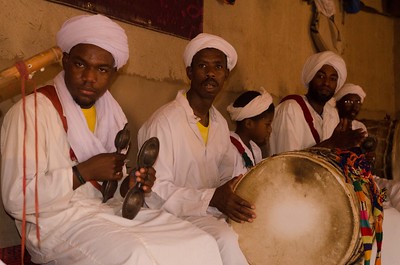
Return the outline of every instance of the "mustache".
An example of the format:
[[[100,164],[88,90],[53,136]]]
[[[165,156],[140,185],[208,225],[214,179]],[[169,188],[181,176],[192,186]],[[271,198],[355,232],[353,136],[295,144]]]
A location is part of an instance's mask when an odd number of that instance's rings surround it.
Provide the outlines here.
[[[205,79],[201,84],[203,85],[207,85],[209,84],[213,86],[219,86],[219,84],[215,79],[211,78],[209,78]]]
[[[93,84],[89,82],[84,82],[78,87],[82,90],[86,90],[94,92],[97,90],[93,88]]]

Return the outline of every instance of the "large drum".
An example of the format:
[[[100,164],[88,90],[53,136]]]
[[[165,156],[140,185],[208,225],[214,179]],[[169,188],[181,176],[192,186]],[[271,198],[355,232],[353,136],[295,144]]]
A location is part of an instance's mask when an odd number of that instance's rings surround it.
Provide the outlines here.
[[[363,259],[363,250],[360,232],[360,219],[359,204],[352,185],[345,182],[340,170],[323,155],[318,151],[310,151],[288,152],[265,159],[247,173],[235,187],[235,193],[250,202],[256,205],[257,218],[251,223],[240,224],[232,221],[232,227],[238,233],[240,246],[246,257],[251,265],[278,264],[293,265],[293,264],[326,265],[353,264]],[[373,225],[373,219],[369,205],[370,224]]]
[[[400,180],[400,123],[396,120],[392,120],[387,119],[383,120],[361,120],[367,128],[369,136],[374,137],[377,141],[377,146],[375,152],[375,163],[373,169],[373,174],[383,178]]]

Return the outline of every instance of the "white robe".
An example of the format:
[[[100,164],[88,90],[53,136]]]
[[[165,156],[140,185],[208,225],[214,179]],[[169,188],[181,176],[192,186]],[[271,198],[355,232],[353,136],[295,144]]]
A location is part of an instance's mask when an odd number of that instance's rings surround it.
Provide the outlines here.
[[[88,182],[75,190],[73,188],[72,167],[74,163],[70,158],[70,146],[59,115],[47,97],[39,93],[37,97],[38,141],[38,174],[39,216],[41,247],[39,248],[36,236],[34,195],[35,191],[35,170],[34,109],[33,94],[26,98],[27,125],[26,154],[27,164],[26,205],[26,245],[34,263],[63,264],[105,264],[163,264],[168,265],[185,264],[222,264],[219,250],[214,238],[191,224],[162,211],[143,208],[133,221],[121,217],[122,198],[117,190],[116,196],[105,204],[101,203],[102,194]],[[15,218],[17,227],[21,231],[22,210],[23,196],[22,192],[23,132],[24,125],[22,106],[20,101],[11,108],[5,117],[1,130],[1,151],[2,155],[1,176],[2,198],[6,211]]]
[[[277,154],[282,152],[300,150],[314,146],[316,142],[306,121],[302,110],[299,104],[294,100],[286,100],[277,106],[272,124],[272,131],[270,137],[270,155]],[[314,126],[320,137],[321,142],[329,138],[339,122],[339,117],[336,108],[329,102],[325,104],[322,116],[319,115],[311,106],[305,96],[302,96],[305,101],[307,107],[310,111],[313,121]]]
[[[376,181],[380,189],[387,188],[387,199],[384,205],[383,235],[382,250],[382,265],[400,265],[400,253],[399,249],[400,235],[400,180],[388,180],[383,178],[375,177],[375,181]],[[375,243],[372,253],[374,259],[376,251],[376,245]]]
[[[158,176],[152,191],[160,197],[152,196],[146,199],[146,203],[152,208],[159,207],[177,216],[190,221],[214,236],[219,244],[223,262],[228,265],[241,264],[247,264],[244,257],[239,248],[236,234],[225,220],[225,216],[214,207],[208,207],[216,188],[220,186],[232,178],[234,162],[234,151],[230,141],[227,122],[215,107],[211,107],[209,114],[209,131],[207,145],[205,144],[197,126],[199,118],[195,116],[182,90],[179,91],[175,100],[163,106],[152,115],[139,130],[138,137],[138,146],[142,145],[148,138],[156,136],[160,141],[160,147],[159,156],[154,166]]]
[[[357,120],[353,120],[352,123],[352,130],[361,129],[366,132],[367,132],[367,129],[365,125],[361,122]]]
[[[231,136],[238,140],[243,147],[246,153],[251,160],[254,166],[262,160],[262,153],[261,148],[255,143],[256,142],[250,141],[251,150],[244,144],[239,135],[232,131],[231,130],[230,135]],[[232,142],[233,148],[236,152],[235,153],[235,161],[234,176],[239,176],[237,175],[248,173],[246,172],[250,169],[245,166],[245,164],[244,159]]]

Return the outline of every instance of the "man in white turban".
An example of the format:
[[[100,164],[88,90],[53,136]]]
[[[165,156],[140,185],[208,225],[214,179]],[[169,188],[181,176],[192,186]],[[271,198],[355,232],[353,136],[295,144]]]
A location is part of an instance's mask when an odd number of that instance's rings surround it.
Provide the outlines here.
[[[261,92],[251,90],[244,92],[232,103],[227,108],[227,109],[232,121],[236,122],[236,130],[230,132],[230,138],[236,152],[235,175],[245,174],[251,168],[262,160],[262,151],[260,147],[265,145],[271,131],[271,125],[274,114],[274,109],[273,100],[270,94],[263,89]]]
[[[351,128],[354,130],[359,128],[366,132],[367,132],[366,126],[360,121],[356,120],[356,116],[357,116],[360,110],[366,95],[364,91],[360,86],[348,83],[341,87],[338,91],[334,96],[336,102],[336,106],[340,118],[344,118],[348,119],[351,124]]]
[[[118,24],[101,15],[75,17],[65,23],[57,35],[57,42],[64,52],[62,63],[64,69],[54,80],[54,85],[41,87],[36,98],[33,93],[13,106],[5,117],[1,130],[1,151],[2,155],[1,176],[2,198],[6,211],[13,217],[34,263],[42,264],[162,264],[168,265],[185,264],[222,264],[219,250],[214,238],[195,226],[161,210],[142,209],[132,221],[121,216],[123,197],[135,180],[141,182],[143,191],[150,194],[155,178],[154,168],[150,167],[128,173],[125,164],[126,154],[117,152],[114,140],[127,121],[123,111],[108,90],[117,72],[128,60],[128,45],[126,33]],[[120,181],[119,186],[126,188],[115,193],[113,198],[104,201],[101,186],[103,181]],[[130,181],[122,182],[124,176]],[[26,219],[26,233],[24,225]]]
[[[311,55],[306,61],[304,65],[301,77],[302,83],[308,90],[306,95],[291,95],[284,98],[276,109],[270,139],[270,154],[276,154],[287,151],[299,150],[315,146],[346,148],[358,145],[366,136],[361,130],[349,131],[349,122],[345,120],[340,121],[338,114],[333,104],[328,103],[331,99],[336,91],[344,84],[347,74],[346,66],[344,60],[338,55],[330,51],[326,51]]]
[[[157,172],[157,181],[154,186],[152,195],[145,202],[152,208],[160,207],[166,211],[192,223],[212,235],[218,243],[223,263],[231,265],[248,264],[239,247],[238,237],[226,221],[226,216],[237,222],[252,222],[255,217],[253,210],[254,206],[232,192],[238,178],[233,178],[234,150],[229,139],[229,130],[226,120],[213,105],[213,101],[221,90],[230,72],[236,64],[237,56],[235,49],[226,41],[220,37],[214,35],[202,33],[189,42],[183,55],[186,68],[187,76],[191,81],[189,90],[180,90],[173,101],[163,106],[152,115],[139,130],[138,137],[138,145],[143,144],[145,140],[155,136],[160,139],[160,150],[159,157],[154,166]]]

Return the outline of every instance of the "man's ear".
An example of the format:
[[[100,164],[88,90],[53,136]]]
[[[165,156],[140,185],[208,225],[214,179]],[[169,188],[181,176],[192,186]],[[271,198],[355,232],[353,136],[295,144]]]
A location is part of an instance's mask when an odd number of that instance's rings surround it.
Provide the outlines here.
[[[63,68],[65,68],[67,63],[68,63],[69,58],[69,54],[65,52],[63,52],[62,62]]]
[[[250,129],[254,127],[254,121],[251,119],[248,118],[244,120],[244,124],[245,128]]]
[[[226,79],[228,78],[230,74],[230,70],[227,68],[225,76],[225,80]]]
[[[186,67],[186,73],[189,79],[192,80],[192,78],[193,72],[191,66],[187,66],[189,67]]]

